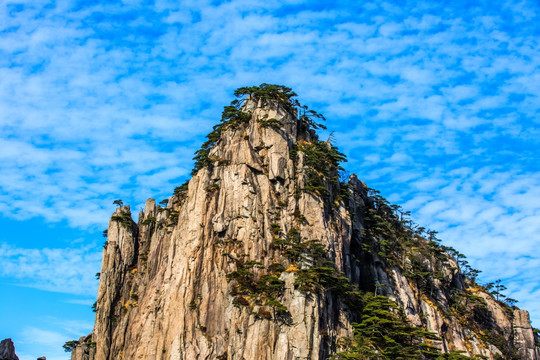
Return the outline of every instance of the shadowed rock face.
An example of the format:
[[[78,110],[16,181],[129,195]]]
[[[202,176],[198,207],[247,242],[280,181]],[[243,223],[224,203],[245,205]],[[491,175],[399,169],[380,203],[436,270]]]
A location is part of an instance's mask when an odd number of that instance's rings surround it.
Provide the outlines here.
[[[19,360],[19,359],[15,353],[15,349],[13,341],[9,338],[5,339],[0,342],[0,360]]]
[[[189,182],[188,186],[170,199],[167,207],[161,207],[152,199],[148,199],[136,225],[132,220],[129,206],[119,207],[109,222],[107,245],[104,249],[94,332],[81,340],[72,353],[72,360],[154,359],[326,359],[339,350],[339,339],[353,336],[351,322],[358,320],[332,291],[300,291],[295,284],[298,271],[275,245],[275,240],[297,228],[302,239],[318,239],[337,269],[363,290],[373,291],[375,284],[387,284],[376,290],[402,305],[410,322],[438,334],[441,340],[434,343],[444,351],[462,350],[465,355],[479,354],[495,360],[503,350],[502,343],[519,353],[522,359],[537,359],[539,355],[526,311],[516,310],[511,314],[489,295],[480,291],[477,295],[485,299],[487,309],[483,314],[495,332],[505,339],[501,344],[491,343],[463,325],[463,321],[449,312],[452,289],[462,289],[466,286],[454,259],[448,258],[429,297],[396,266],[384,266],[378,254],[367,252],[362,248],[365,206],[370,200],[366,186],[354,175],[350,177],[345,197],[339,197],[339,185],[327,185],[329,194],[301,191],[307,182],[306,155],[302,151],[291,157],[299,145],[315,141],[315,136],[297,116],[276,102],[263,103],[249,100],[243,108],[252,112],[251,121],[225,131],[210,153],[213,165],[200,169]],[[231,274],[249,261],[258,262],[251,270],[256,280],[267,274],[270,268],[282,267],[275,275],[284,283],[277,300],[288,309],[282,314],[256,296],[239,295],[237,282],[231,280]],[[264,126],[260,119],[277,119],[281,126]]]

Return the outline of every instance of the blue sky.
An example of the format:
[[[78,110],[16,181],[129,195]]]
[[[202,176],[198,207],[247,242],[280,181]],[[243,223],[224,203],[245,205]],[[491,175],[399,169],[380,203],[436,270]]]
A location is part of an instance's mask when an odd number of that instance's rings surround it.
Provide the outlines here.
[[[337,144],[349,157],[348,169],[392,201],[411,211],[414,221],[439,232],[441,239],[466,254],[485,282],[501,278],[508,287],[507,294],[519,300],[518,305],[531,311],[534,326],[540,327],[540,165],[537,154],[540,143],[540,4],[536,1],[351,2],[267,1],[7,1],[0,4],[0,227],[0,338],[13,337],[20,359],[27,360],[43,355],[52,360],[69,358],[61,349],[62,343],[90,332],[94,318],[90,308],[96,295],[103,231],[118,197],[138,211],[147,197],[165,198],[187,178],[192,166],[192,157],[238,86],[274,83],[293,87],[304,103],[326,115]]]

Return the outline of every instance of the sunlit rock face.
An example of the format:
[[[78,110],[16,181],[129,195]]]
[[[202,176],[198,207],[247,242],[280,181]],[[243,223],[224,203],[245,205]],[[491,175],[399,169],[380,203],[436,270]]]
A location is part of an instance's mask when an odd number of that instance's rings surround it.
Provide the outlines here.
[[[249,121],[225,129],[209,154],[210,164],[197,171],[186,186],[178,190],[163,208],[150,198],[135,224],[128,206],[118,207],[109,224],[107,242],[103,254],[94,331],[91,335],[81,338],[72,353],[72,360],[153,359],[326,359],[344,349],[343,340],[354,336],[352,323],[360,320],[335,291],[322,287],[307,289],[299,286],[299,273],[310,266],[309,259],[295,262],[277,241],[294,235],[304,240],[316,240],[324,246],[326,258],[359,289],[388,296],[399,304],[412,324],[438,334],[441,339],[432,341],[442,352],[461,351],[467,356],[482,355],[489,359],[498,359],[509,348],[524,359],[538,359],[538,353],[527,312],[522,310],[510,311],[480,289],[474,295],[485,299],[485,318],[499,342],[492,340],[465,326],[466,322],[452,310],[453,294],[468,287],[454,259],[447,255],[443,265],[437,265],[430,256],[421,257],[424,266],[439,275],[428,292],[408,277],[404,270],[411,261],[405,256],[402,264],[387,265],[379,254],[365,250],[365,209],[372,201],[365,184],[354,175],[349,177],[348,185],[325,183],[326,192],[320,190],[304,191],[309,184],[308,155],[298,149],[317,140],[314,132],[295,110],[279,102],[248,99],[242,109],[251,114]],[[265,286],[279,286],[279,291],[264,289],[246,291],[243,287],[241,269],[251,282],[259,284],[264,276],[274,276]],[[270,301],[275,299],[283,308]]]

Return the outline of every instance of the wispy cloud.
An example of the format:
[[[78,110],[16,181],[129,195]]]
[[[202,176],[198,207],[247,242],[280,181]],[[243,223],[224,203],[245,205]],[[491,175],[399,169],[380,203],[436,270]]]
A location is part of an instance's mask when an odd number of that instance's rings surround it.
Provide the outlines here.
[[[8,278],[17,285],[32,287],[43,290],[90,296],[94,297],[97,292],[97,282],[94,275],[100,271],[101,253],[91,248],[62,248],[52,249],[48,248],[36,249],[16,248],[6,244],[0,244],[0,276]]]
[[[535,1],[464,2],[419,2],[396,5],[391,2],[346,3],[235,1],[229,2],[157,0],[151,5],[127,2],[81,4],[77,2],[50,3],[45,0],[22,4],[4,2],[0,7],[0,196],[0,214],[20,219],[38,216],[50,221],[68,220],[71,225],[81,227],[104,226],[113,200],[119,198],[138,207],[149,196],[164,198],[190,173],[191,156],[220,115],[220,107],[228,102],[234,87],[264,82],[283,83],[294,88],[305,102],[326,115],[342,149],[349,155],[349,169],[395,202],[402,202],[420,224],[441,231],[441,236],[470,257],[474,265],[484,270],[485,279],[505,278],[514,297],[530,307],[537,325],[540,321],[540,308],[536,291],[540,283],[532,274],[539,258],[534,250],[540,245],[538,227],[540,186],[537,150],[540,146],[540,45],[539,6]],[[62,287],[52,280],[38,280],[35,256],[45,263],[57,258],[69,264],[56,250],[11,248],[4,245],[0,249],[11,264],[23,264],[24,276],[3,268],[4,274],[56,291]],[[88,250],[72,249],[80,258],[93,257]],[[55,272],[44,265],[51,278]]]
[[[45,355],[47,359],[56,360],[64,360],[70,356],[63,350],[62,345],[67,341],[76,339],[77,340],[84,334],[88,333],[92,328],[92,324],[88,323],[71,321],[64,319],[60,319],[50,318],[50,327],[58,330],[45,329],[32,326],[24,327],[18,335],[16,345],[16,353],[21,360],[34,360],[36,357]],[[24,351],[18,351],[17,348],[22,348]]]
[[[520,300],[520,306],[533,311],[532,318],[536,325],[540,320],[537,310],[540,304],[536,295],[539,289],[538,276],[538,267],[540,259],[536,254],[540,241],[538,237],[540,230],[540,205],[537,200],[540,196],[540,177],[536,174],[501,168],[456,168],[449,171],[449,168],[433,167],[406,181],[407,189],[389,195],[394,201],[403,203],[404,208],[412,211],[414,220],[423,225],[427,224],[440,232],[438,237],[445,239],[445,243],[454,246],[467,255],[472,266],[483,271],[481,279],[487,282],[502,279],[508,286],[508,296]],[[396,191],[396,183],[392,188]]]

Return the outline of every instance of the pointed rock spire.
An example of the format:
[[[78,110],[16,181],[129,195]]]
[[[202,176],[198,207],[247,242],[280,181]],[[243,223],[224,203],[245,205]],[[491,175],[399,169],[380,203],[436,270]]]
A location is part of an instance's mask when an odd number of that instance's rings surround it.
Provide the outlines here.
[[[15,347],[13,342],[11,338],[3,339],[0,343],[0,360],[19,360],[19,359],[15,352]]]

